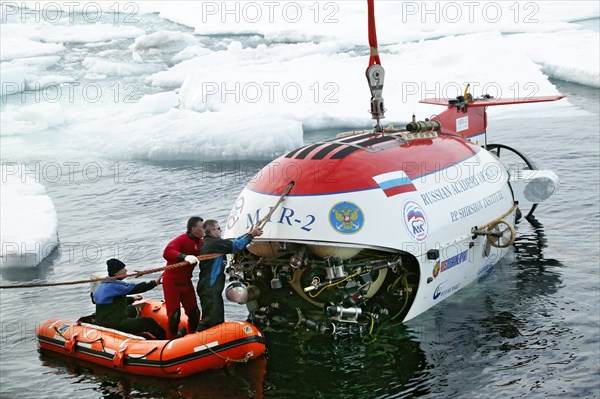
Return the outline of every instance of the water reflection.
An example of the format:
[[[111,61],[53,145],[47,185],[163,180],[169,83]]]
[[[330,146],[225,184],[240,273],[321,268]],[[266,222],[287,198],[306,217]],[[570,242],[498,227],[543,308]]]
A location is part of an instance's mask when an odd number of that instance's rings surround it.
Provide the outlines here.
[[[562,285],[560,268],[565,267],[561,262],[555,259],[546,259],[544,256],[544,250],[547,245],[547,240],[543,225],[533,216],[528,223],[523,223],[518,226],[519,234],[515,242],[516,266],[519,273],[516,282],[516,292],[521,294],[523,297],[540,296],[546,296],[555,294]]]
[[[500,349],[504,351],[539,348],[545,340],[538,338],[540,333],[536,326],[542,322],[539,316],[549,317],[553,311],[551,304],[546,298],[556,294],[562,285],[562,280],[560,268],[564,265],[556,259],[544,259],[544,251],[547,241],[543,225],[533,216],[529,222],[522,222],[518,227],[519,233],[514,245],[514,261],[500,268],[498,276],[504,280],[500,286],[499,295],[495,295],[494,290],[486,297],[486,307],[488,315],[480,320],[479,325],[485,332],[485,336],[500,343]]]
[[[18,282],[24,282],[38,279],[41,280],[45,280],[49,272],[51,271],[55,261],[59,261],[61,256],[60,251],[60,243],[37,265],[34,267],[22,267],[0,268],[0,275],[3,280]]]
[[[211,399],[234,398],[251,398],[260,399],[264,397],[263,388],[267,360],[263,357],[251,362],[243,364],[235,364],[222,369],[212,370],[190,377],[176,380],[160,379],[124,374],[111,369],[80,361],[54,353],[41,352],[40,358],[44,366],[54,369],[57,374],[69,375],[72,380],[72,384],[89,385],[89,389],[98,392],[105,398],[163,398],[167,399],[184,398],[202,398]],[[88,396],[81,392],[85,388],[79,388],[80,396]]]
[[[305,333],[301,331],[282,332],[269,334],[269,357],[265,387],[265,396],[271,397],[320,398],[335,397],[342,391],[345,398],[385,397],[426,392],[426,387],[409,385],[415,374],[425,367],[425,356],[411,332],[403,325],[395,325],[388,329],[380,329],[376,336],[365,339],[353,338],[332,341],[332,337]],[[301,375],[302,382],[298,381]]]

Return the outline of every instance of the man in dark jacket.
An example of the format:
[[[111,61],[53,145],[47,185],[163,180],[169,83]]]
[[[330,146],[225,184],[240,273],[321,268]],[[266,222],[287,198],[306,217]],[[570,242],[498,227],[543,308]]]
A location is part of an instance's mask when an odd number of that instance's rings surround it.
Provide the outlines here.
[[[225,322],[224,321],[224,307],[222,293],[224,288],[225,280],[224,270],[226,263],[226,256],[219,256],[219,257],[200,262],[200,271],[197,292],[199,297],[202,310],[202,319],[197,329],[198,332]],[[258,227],[252,227],[249,233],[243,235],[233,240],[225,240],[221,238],[221,229],[217,220],[206,220],[203,225],[205,233],[203,244],[201,250],[201,254],[229,254],[237,252],[243,249],[251,242],[254,237],[262,235],[263,231]]]
[[[126,333],[137,334],[148,332],[158,339],[165,339],[165,331],[156,321],[149,317],[128,318],[127,313],[128,302],[133,302],[134,298],[127,297],[127,295],[139,294],[154,288],[161,283],[161,275],[153,281],[134,284],[123,281],[127,273],[126,265],[118,259],[110,259],[107,261],[108,275],[116,279],[102,281],[92,295],[96,304],[96,321],[98,325],[118,330]]]
[[[192,216],[187,223],[187,231],[174,239],[164,248],[163,257],[167,262],[167,266],[185,261],[190,264],[184,266],[165,270],[163,278],[163,290],[166,308],[169,319],[169,340],[179,335],[185,335],[184,331],[178,332],[181,313],[180,309],[182,305],[188,317],[187,332],[191,333],[196,330],[200,316],[197,300],[192,281],[193,269],[198,261],[197,257],[200,253],[204,232],[202,223],[203,219],[197,216]]]

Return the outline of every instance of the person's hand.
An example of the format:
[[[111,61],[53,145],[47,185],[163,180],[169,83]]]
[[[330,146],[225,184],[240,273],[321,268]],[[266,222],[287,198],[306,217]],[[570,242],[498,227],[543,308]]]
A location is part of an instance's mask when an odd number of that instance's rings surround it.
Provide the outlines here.
[[[133,297],[134,301],[139,301],[143,299],[143,296],[138,294],[139,295],[134,295]]]
[[[163,274],[162,272],[155,280],[156,285],[158,285],[162,284],[162,280]]]
[[[253,237],[261,236],[263,233],[263,229],[257,226],[253,226],[249,233]]]
[[[197,257],[192,255],[187,255],[184,259],[184,260],[193,265],[194,263],[195,265],[198,261]]]

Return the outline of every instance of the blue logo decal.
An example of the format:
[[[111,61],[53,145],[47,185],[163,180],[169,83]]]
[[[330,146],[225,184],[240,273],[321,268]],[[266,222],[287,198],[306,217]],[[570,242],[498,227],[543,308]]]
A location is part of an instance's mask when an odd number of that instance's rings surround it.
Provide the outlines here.
[[[404,221],[407,231],[418,241],[423,241],[427,238],[428,232],[428,222],[424,211],[415,201],[406,201],[403,206]]]
[[[357,232],[364,226],[364,215],[361,209],[356,205],[350,202],[340,202],[332,207],[329,213],[329,220],[332,227],[339,232],[345,234],[352,234]]]
[[[444,283],[440,283],[442,284],[438,285],[434,292],[433,297],[434,300],[438,299],[442,293],[443,289],[442,287]]]
[[[460,288],[461,283],[458,283],[451,287],[447,288],[446,288],[445,284],[448,282],[444,282],[440,283],[436,288],[433,294],[433,300],[437,300],[439,298],[443,296],[449,295],[456,291]]]

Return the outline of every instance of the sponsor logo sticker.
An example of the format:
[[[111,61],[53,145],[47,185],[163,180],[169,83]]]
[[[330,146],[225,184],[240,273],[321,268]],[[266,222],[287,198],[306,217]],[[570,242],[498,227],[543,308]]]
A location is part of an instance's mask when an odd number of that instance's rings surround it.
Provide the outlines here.
[[[445,260],[441,262],[441,264],[440,271],[443,272],[452,268],[464,262],[468,259],[468,250],[464,250],[464,251]]]
[[[433,300],[436,300],[440,298],[448,295],[451,294],[456,291],[460,288],[461,283],[458,283],[453,286],[449,287],[448,286],[447,282],[445,281],[438,285],[435,290],[433,294]]]
[[[60,327],[55,330],[54,338],[59,338],[59,337],[63,338],[64,334],[68,331],[69,327],[69,325],[67,324],[62,324]]]
[[[426,215],[423,209],[414,201],[406,201],[403,206],[404,223],[407,230],[417,241],[424,241],[428,235],[428,224]]]
[[[440,264],[439,259],[435,264],[433,268],[433,276],[434,278],[437,277],[440,271]]]

